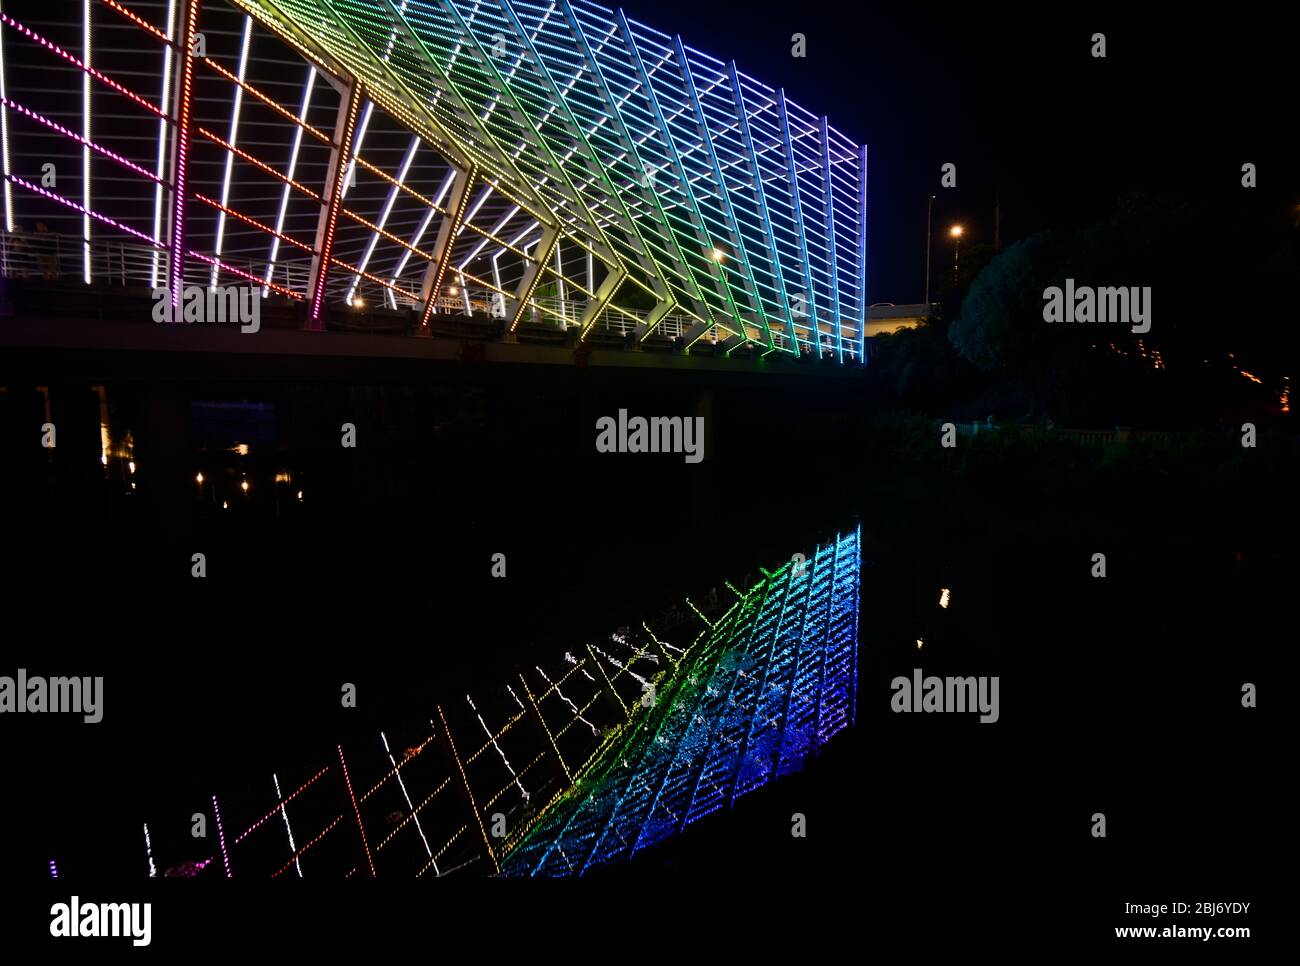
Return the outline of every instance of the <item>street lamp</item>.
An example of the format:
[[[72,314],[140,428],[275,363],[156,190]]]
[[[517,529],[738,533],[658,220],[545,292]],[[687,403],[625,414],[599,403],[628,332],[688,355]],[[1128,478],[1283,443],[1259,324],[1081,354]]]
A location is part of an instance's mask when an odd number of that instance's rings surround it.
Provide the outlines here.
[[[930,273],[931,269],[933,204],[936,196],[932,193],[929,197],[927,217],[927,236],[925,272],[925,304],[930,305]]]
[[[964,233],[964,228],[959,224],[955,224],[949,228],[949,234],[954,240],[954,282],[958,275],[959,258],[960,240]]]

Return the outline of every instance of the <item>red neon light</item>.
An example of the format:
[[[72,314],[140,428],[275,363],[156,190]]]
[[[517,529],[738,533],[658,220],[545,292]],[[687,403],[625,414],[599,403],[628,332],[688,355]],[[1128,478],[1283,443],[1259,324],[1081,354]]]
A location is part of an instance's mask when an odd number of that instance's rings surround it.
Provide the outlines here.
[[[331,256],[331,263],[352,273],[391,290],[413,302],[418,302],[419,298],[414,293],[402,289],[392,283],[373,275],[335,257]]]
[[[357,801],[354,794],[343,753],[342,746],[338,745],[338,751],[345,779],[356,817],[360,834],[366,854],[372,877],[376,877],[376,871],[368,842],[362,822]]]
[[[259,287],[264,286],[296,300],[304,300],[305,296],[256,276],[221,261],[213,257],[191,249],[188,254],[192,257],[216,266],[221,270],[236,275],[254,283]]]
[[[394,178],[393,177],[357,155],[354,159],[356,163],[378,177],[401,190],[403,190],[440,214],[448,215],[447,211],[422,194]]]
[[[477,168],[472,167],[461,176],[465,178],[461,195],[455,208],[455,214],[446,242],[446,247],[441,256],[435,275],[429,297],[423,311],[420,325],[427,328],[430,319],[448,267],[455,242],[468,207],[474,180],[477,173]]]
[[[343,209],[342,213],[373,232],[421,257],[427,261],[432,261],[433,256],[413,246],[399,237],[369,221],[360,215],[348,209]]]
[[[182,81],[179,93],[180,113],[176,138],[177,161],[175,175],[170,274],[172,307],[179,308],[184,266],[186,182],[190,134],[190,124],[193,78],[193,61],[192,52],[194,35],[197,27],[200,0],[190,0],[185,28],[183,32],[184,48],[179,55],[183,60]]]
[[[103,0],[104,3],[155,36],[166,44],[172,45],[171,41],[162,30],[130,11],[114,0]]]
[[[309,253],[314,254],[314,250],[308,245],[298,240],[276,231],[272,228],[219,202],[204,195],[196,192],[193,196],[196,200],[207,204],[249,225]]]
[[[237,845],[250,834],[281,810],[281,808],[313,784],[329,770],[329,766],[326,766],[297,790],[284,799],[270,812],[255,822],[243,833],[233,841],[232,845]]]
[[[321,199],[320,195],[309,188],[283,175],[269,165],[235,146],[202,127],[197,127],[196,131],[215,143],[268,174],[293,187],[319,202]]]
[[[290,860],[276,872],[271,876],[273,878],[277,877],[285,871],[310,848],[318,842],[341,821],[342,816],[338,816],[321,832],[313,839],[308,843],[298,850]]]
[[[356,118],[361,103],[361,90],[359,82],[354,84],[350,92],[350,101],[346,124],[337,149],[337,169],[334,173],[334,183],[330,192],[326,220],[326,232],[321,251],[312,303],[311,320],[314,325],[319,319],[331,257],[332,247],[347,169]]]
[[[326,144],[332,144],[331,139],[321,131],[280,105],[271,98],[245,82],[239,80],[237,76],[210,58],[205,57],[202,62],[223,77],[240,87],[256,99],[280,114],[289,121],[297,124]]]

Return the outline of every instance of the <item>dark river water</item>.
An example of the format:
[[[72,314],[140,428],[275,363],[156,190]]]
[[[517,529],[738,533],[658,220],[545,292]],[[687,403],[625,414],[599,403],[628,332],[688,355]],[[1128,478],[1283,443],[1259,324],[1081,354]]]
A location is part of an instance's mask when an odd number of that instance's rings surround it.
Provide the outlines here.
[[[1005,915],[1009,921],[1105,923],[1116,898],[1177,885],[1228,889],[1242,857],[1269,848],[1257,816],[1273,779],[1260,718],[1241,707],[1242,684],[1264,678],[1289,638],[1294,515],[1275,491],[1214,473],[1212,458],[1105,466],[1086,453],[1072,469],[1019,451],[978,464],[946,464],[878,433],[851,390],[816,394],[734,388],[629,391],[598,384],[552,388],[218,384],[198,389],[130,382],[107,387],[112,443],[104,449],[98,396],[79,385],[52,392],[60,436],[53,454],[28,444],[38,392],[4,399],[6,635],[3,669],[105,675],[105,721],[92,727],[59,719],[4,745],[23,794],[4,796],[22,835],[10,874],[41,874],[54,852],[68,871],[118,882],[142,875],[141,822],[149,820],[159,841],[183,841],[190,812],[356,736],[422,722],[432,704],[506,679],[513,668],[627,624],[656,619],[683,599],[775,566],[839,529],[863,527],[858,721],[804,768],[601,878],[838,881],[882,891],[900,914],[953,897],[953,908]],[[623,407],[636,414],[704,414],[709,424],[707,459],[691,466],[678,455],[596,454],[594,421]],[[999,677],[999,721],[981,725],[975,715],[894,713],[890,681],[919,669],[925,674]],[[355,682],[363,699],[346,715],[338,707],[338,681]],[[1089,835],[1095,812],[1107,814],[1107,850]],[[809,838],[789,837],[791,813],[809,815]],[[193,553],[205,554],[206,578],[192,577]],[[357,447],[342,447],[343,423],[355,425]],[[505,554],[506,578],[491,576],[495,553]],[[1105,554],[1106,577],[1093,576],[1095,553]]]

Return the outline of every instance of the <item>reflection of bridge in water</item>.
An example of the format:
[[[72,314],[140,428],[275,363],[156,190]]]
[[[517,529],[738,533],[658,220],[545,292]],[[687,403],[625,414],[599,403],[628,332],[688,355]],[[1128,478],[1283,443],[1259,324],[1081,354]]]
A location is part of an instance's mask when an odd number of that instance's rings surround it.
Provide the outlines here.
[[[83,14],[60,21],[33,0],[10,0],[0,17],[5,239],[2,262],[21,316],[140,319],[140,296],[161,287],[175,300],[187,286],[248,285],[262,289],[272,328],[338,329],[493,339],[616,342],[683,355],[809,357],[854,365],[865,354],[865,149],[764,83],[669,36],[586,0],[540,6],[507,0],[409,0],[364,4],[314,0],[87,0]],[[45,300],[23,297],[23,280],[40,282]],[[63,284],[85,286],[83,310]],[[58,346],[64,327],[50,326],[47,341]]]
[[[857,680],[857,624],[860,564],[859,533],[855,529],[817,547],[800,565],[788,561],[742,589],[729,585],[709,603],[685,603],[690,623],[624,629],[598,644],[573,649],[549,665],[527,668],[493,694],[477,694],[437,708],[425,727],[382,732],[364,747],[341,745],[304,769],[268,776],[256,794],[213,796],[220,851],[168,870],[170,874],[240,877],[442,875],[458,870],[528,876],[571,876],[633,855],[790,771],[854,721]],[[145,826],[151,867],[164,851]]]

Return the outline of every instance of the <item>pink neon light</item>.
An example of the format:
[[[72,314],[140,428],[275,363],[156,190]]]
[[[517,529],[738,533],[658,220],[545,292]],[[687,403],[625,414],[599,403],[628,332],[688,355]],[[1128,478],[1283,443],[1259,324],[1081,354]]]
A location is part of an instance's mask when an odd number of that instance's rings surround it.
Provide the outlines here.
[[[219,841],[222,853],[223,861],[227,878],[232,878],[229,860],[224,837],[217,799],[214,794],[212,800],[219,837]]]
[[[0,103],[90,148],[154,182],[166,185],[160,178],[131,161],[99,145],[6,97],[0,97]]]
[[[166,118],[165,112],[94,68],[88,66],[74,56],[18,22],[7,14],[0,13],[0,21],[11,26],[26,36],[74,65],[79,69],[126,96],[156,115]]]
[[[30,183],[19,177],[11,174],[9,180],[51,200],[64,205],[82,214],[88,215],[93,218],[108,225],[138,238],[150,246],[161,248],[165,247],[155,241],[148,235],[120,223],[95,211],[86,209],[81,205],[66,198]]]

